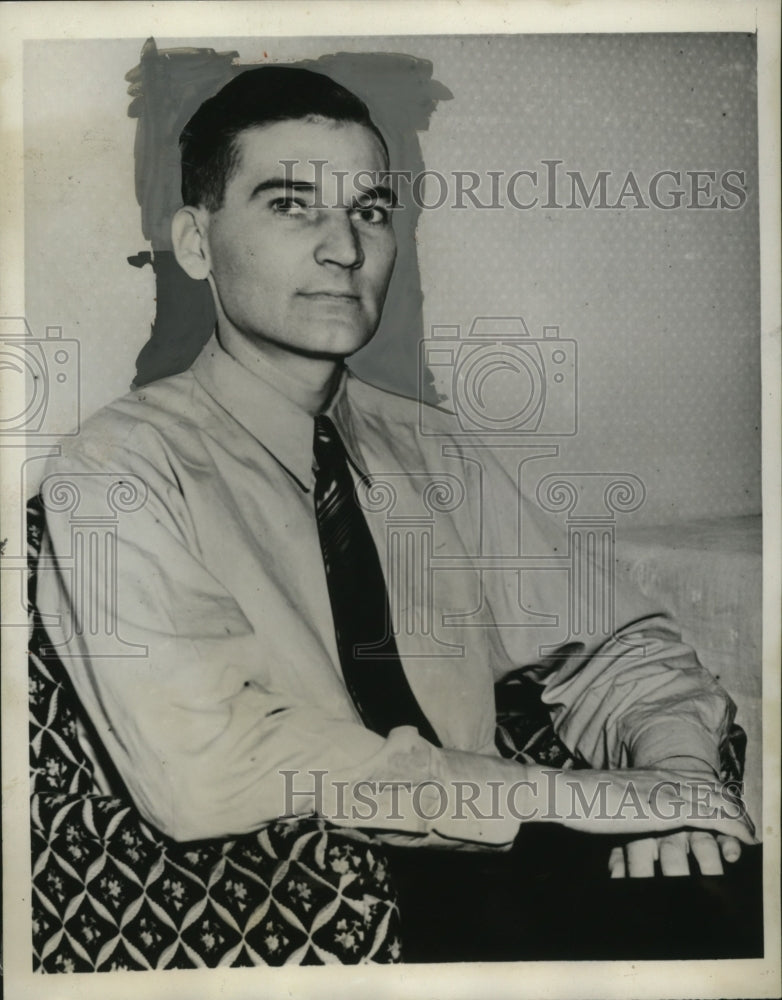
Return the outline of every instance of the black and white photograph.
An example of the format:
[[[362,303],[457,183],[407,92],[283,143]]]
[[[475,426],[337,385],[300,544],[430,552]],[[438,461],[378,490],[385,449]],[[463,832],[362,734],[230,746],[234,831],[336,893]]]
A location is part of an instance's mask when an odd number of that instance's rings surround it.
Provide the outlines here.
[[[8,40],[0,320],[3,648],[3,972],[8,997],[351,996],[776,997],[780,988],[779,755],[779,8],[777,4],[552,4],[258,3],[7,4]]]

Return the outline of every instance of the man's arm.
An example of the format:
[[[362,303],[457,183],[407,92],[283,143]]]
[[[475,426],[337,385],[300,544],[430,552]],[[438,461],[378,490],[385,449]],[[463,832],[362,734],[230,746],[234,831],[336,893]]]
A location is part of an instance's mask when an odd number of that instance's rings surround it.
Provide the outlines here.
[[[652,605],[628,578],[620,576],[613,565],[601,565],[583,549],[579,575],[570,572],[569,541],[535,503],[522,496],[520,509],[518,486],[498,463],[486,458],[484,502],[479,513],[488,550],[499,555],[512,556],[518,545],[519,520],[523,553],[527,557],[560,556],[560,568],[539,565],[514,575],[512,571],[485,574],[485,595],[495,625],[488,626],[497,679],[524,665],[543,689],[542,699],[549,707],[556,731],[568,748],[591,767],[601,768],[670,766],[684,768],[698,761],[698,770],[716,777],[719,772],[719,746],[727,732],[735,710],[732,701],[681,638],[674,622],[658,607]]]
[[[582,566],[582,576],[566,578],[564,573],[537,571],[521,574],[521,589],[499,586],[490,578],[487,588],[494,619],[507,624],[520,617],[518,609],[556,616],[555,628],[505,624],[492,630],[497,676],[525,664],[542,688],[542,701],[548,706],[556,731],[571,752],[592,768],[670,769],[699,781],[713,781],[720,773],[719,748],[732,722],[735,707],[728,695],[701,665],[692,649],[683,643],[673,621],[645,599],[630,581],[613,575],[615,566],[599,566],[591,559]],[[705,872],[721,871],[717,844],[682,832],[661,842],[648,838],[612,855],[612,874],[648,874],[658,856],[665,873],[679,874],[686,865],[684,850],[691,850]],[[517,486],[497,465],[489,473],[491,503],[482,512],[486,533],[496,552],[513,552],[515,526],[506,514],[516,506]],[[525,553],[567,553],[569,544],[535,505],[522,497],[521,519]],[[741,851],[737,841],[721,839],[722,855],[734,861]],[[614,629],[601,631],[599,623],[611,622]],[[595,608],[595,595],[608,606]],[[591,630],[583,626],[590,621],[599,625]]]
[[[73,629],[77,582],[67,571],[71,542],[70,515],[51,511],[48,520],[55,568],[39,573],[38,600],[43,615],[60,617],[62,629],[49,628],[80,698],[141,813],[164,833],[183,841],[252,831],[284,814],[321,813],[336,822],[409,835],[411,844],[506,846],[512,842],[522,820],[546,819],[542,801],[543,775],[490,755],[436,749],[405,726],[384,739],[361,725],[348,706],[343,717],[323,710],[310,691],[276,690],[263,665],[264,645],[233,598],[200,561],[175,477],[143,454],[125,451],[122,471],[142,478],[149,494],[142,510],[117,514],[116,633],[125,641],[146,647],[146,656],[95,656],[91,634]],[[49,470],[77,480],[85,508],[91,505],[90,490],[104,491],[106,467],[118,468],[116,456],[99,448],[56,462]],[[471,804],[473,789],[497,791],[499,807]],[[92,592],[98,617],[110,614],[109,593],[99,587]],[[325,661],[311,666],[314,675],[334,667]],[[647,818],[638,832],[655,828]]]

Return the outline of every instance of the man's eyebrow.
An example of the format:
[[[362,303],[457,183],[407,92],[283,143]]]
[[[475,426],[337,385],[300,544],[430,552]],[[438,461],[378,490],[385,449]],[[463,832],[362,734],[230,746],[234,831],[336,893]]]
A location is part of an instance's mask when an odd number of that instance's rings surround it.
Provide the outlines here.
[[[391,187],[384,185],[379,185],[368,187],[362,185],[360,194],[354,201],[359,204],[364,200],[369,199],[375,202],[386,202],[393,207],[397,207],[398,203],[398,199],[396,193]]]
[[[274,177],[263,181],[256,185],[253,189],[250,196],[251,198],[264,191],[271,190],[302,191],[312,192],[316,190],[316,186],[314,183],[302,181],[295,181],[288,177]]]
[[[273,177],[261,182],[254,187],[250,195],[251,199],[264,191],[273,190],[282,190],[288,192],[303,191],[311,193],[317,191],[317,186],[314,182],[300,181],[295,181],[288,177]],[[359,206],[364,202],[368,201],[372,203],[383,202],[397,208],[398,200],[396,193],[389,185],[374,185],[372,186],[362,187],[359,195],[352,199],[354,205]]]

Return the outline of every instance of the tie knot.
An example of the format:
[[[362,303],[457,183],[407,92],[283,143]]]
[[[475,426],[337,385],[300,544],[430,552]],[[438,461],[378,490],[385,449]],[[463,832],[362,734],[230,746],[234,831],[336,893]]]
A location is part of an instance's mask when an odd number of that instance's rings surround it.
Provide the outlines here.
[[[321,414],[315,417],[313,452],[317,470],[322,471],[333,468],[334,464],[344,461],[344,448],[339,433],[332,421],[328,416]]]
[[[331,443],[334,439],[339,437],[338,433],[330,417],[324,414],[317,414],[314,421],[315,427],[314,431],[316,442],[319,440],[327,444]]]

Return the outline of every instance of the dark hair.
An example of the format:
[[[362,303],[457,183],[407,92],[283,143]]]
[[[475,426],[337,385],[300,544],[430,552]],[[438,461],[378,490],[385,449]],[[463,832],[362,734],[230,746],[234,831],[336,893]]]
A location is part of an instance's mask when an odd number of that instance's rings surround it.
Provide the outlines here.
[[[372,120],[367,107],[357,96],[325,75],[296,67],[265,66],[243,72],[230,81],[215,95],[204,102],[190,119],[180,135],[182,197],[185,205],[205,207],[211,211],[219,210],[223,202],[226,186],[238,164],[237,137],[247,129],[281,121],[320,117],[338,122],[350,122],[366,126],[378,137],[387,156],[388,152],[384,138]]]

